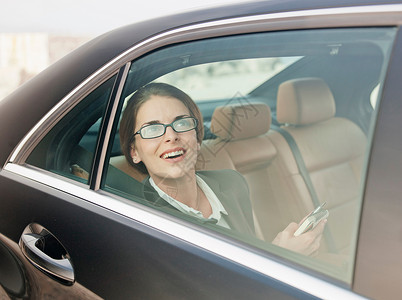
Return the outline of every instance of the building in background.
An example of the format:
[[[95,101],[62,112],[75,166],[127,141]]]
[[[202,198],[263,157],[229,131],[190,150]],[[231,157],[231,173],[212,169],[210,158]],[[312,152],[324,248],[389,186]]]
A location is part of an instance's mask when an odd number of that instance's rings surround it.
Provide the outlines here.
[[[76,36],[58,36],[45,33],[20,33],[16,34],[6,33],[0,33],[0,99],[2,99],[19,86],[37,74],[62,57],[90,39],[90,37]]]

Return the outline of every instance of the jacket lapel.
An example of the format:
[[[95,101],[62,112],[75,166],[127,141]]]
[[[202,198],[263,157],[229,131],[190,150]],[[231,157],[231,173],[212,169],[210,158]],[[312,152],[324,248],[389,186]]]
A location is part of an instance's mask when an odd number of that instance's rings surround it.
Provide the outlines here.
[[[221,202],[228,214],[229,215],[222,215],[227,222],[231,229],[235,230],[240,233],[246,234],[250,234],[254,235],[254,231],[250,227],[249,223],[244,214],[240,205],[239,201],[244,201],[247,199],[239,199],[238,195],[235,194],[235,190],[229,187],[236,183],[231,183],[225,187],[220,184],[217,179],[212,176],[210,176],[211,172],[208,172],[208,176],[204,175],[202,170],[197,173],[210,187],[216,195]],[[222,176],[218,179],[222,182]]]

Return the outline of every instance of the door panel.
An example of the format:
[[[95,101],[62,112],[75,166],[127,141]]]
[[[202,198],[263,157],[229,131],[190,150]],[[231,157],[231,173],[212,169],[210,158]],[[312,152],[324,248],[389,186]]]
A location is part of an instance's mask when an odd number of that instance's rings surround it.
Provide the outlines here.
[[[173,299],[202,298],[233,298],[242,299],[249,297],[256,299],[274,298],[278,299],[311,298],[304,293],[267,277],[234,264],[183,241],[166,235],[161,232],[145,226],[132,220],[57,190],[3,170],[0,174],[0,184],[3,188],[3,208],[0,212],[0,227],[4,235],[10,238],[8,248],[12,248],[20,260],[24,262],[27,270],[38,271],[26,261],[16,245],[25,227],[32,222],[40,224],[49,230],[64,246],[70,255],[77,281],[71,286],[62,285],[40,272],[38,278],[25,273],[26,279],[29,283],[30,291],[35,298],[45,285],[51,282],[56,286],[50,293],[61,291],[72,293],[81,285],[103,298],[123,299],[132,298],[169,298]]]

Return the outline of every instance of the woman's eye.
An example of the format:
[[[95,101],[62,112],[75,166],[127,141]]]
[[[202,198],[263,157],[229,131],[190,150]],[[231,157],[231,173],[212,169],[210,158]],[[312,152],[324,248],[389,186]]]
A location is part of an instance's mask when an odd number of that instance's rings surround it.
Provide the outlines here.
[[[149,130],[147,131],[154,132],[159,130],[159,126],[150,126],[147,128]]]
[[[190,120],[185,119],[183,120],[178,120],[175,125],[175,127],[179,128],[186,127],[184,128],[189,127],[190,122],[188,121]]]
[[[146,135],[151,135],[155,133],[158,133],[160,130],[160,126],[156,125],[152,125],[150,126],[144,127],[143,129],[143,133]]]

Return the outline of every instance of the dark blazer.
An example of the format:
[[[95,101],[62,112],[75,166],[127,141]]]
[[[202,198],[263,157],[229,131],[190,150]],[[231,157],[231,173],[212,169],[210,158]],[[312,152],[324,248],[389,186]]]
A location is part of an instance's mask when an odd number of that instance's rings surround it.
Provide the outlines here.
[[[249,189],[247,183],[242,175],[236,171],[232,170],[215,170],[213,171],[198,171],[197,175],[203,179],[213,191],[221,202],[228,214],[227,216],[222,215],[227,222],[231,229],[243,234],[254,236],[255,235],[251,203],[249,197]],[[177,210],[167,202],[161,198],[150,184],[148,176],[143,183],[143,197],[156,206]]]

